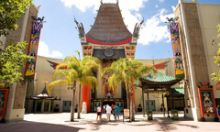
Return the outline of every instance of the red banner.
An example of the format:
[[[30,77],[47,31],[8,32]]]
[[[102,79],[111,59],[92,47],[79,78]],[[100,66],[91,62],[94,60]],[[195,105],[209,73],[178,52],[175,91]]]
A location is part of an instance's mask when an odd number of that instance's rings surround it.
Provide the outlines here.
[[[213,89],[206,85],[204,85],[199,88],[198,89],[199,96],[200,108],[200,112],[202,120],[209,116],[217,114],[216,113],[216,103],[214,98]]]

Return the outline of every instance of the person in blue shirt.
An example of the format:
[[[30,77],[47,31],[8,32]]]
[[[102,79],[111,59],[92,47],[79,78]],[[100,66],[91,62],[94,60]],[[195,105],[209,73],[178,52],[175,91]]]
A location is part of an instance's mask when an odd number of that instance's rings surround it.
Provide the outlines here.
[[[119,120],[119,115],[120,117],[121,110],[120,106],[116,105],[115,104],[114,111],[115,120]]]
[[[218,104],[217,109],[217,115],[220,121],[220,106]]]

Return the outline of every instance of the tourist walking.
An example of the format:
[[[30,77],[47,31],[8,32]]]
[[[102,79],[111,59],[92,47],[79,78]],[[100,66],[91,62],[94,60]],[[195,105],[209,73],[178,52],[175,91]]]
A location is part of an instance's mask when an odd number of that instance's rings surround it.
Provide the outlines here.
[[[101,120],[102,118],[102,110],[101,106],[98,106],[97,109],[97,116],[96,120]]]
[[[116,105],[115,104],[114,110],[114,114],[115,120],[119,120],[119,115],[120,117],[121,110],[120,106]]]
[[[110,120],[112,109],[108,104],[106,107],[106,111],[107,119],[109,122]]]

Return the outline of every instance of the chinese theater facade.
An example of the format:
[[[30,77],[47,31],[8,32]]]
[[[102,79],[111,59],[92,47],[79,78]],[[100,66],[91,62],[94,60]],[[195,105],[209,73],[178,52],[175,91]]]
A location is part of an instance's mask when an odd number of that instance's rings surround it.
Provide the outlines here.
[[[76,21],[75,22],[78,28],[84,57],[85,56],[93,56],[98,58],[101,60],[102,68],[105,68],[106,66],[110,66],[112,62],[117,60],[121,58],[134,58],[135,54],[138,36],[139,30],[142,22],[136,24],[134,30],[133,34],[128,30],[123,20],[118,3],[102,3],[102,1],[98,11],[97,16],[93,25],[89,31],[86,34],[84,30],[83,24]],[[127,107],[126,89],[122,86],[114,91],[110,89],[107,83],[108,77],[102,76],[101,77],[101,73],[95,72],[98,80],[98,84],[96,88],[84,85],[82,89],[82,101],[87,107],[87,111],[94,111],[96,107],[101,104],[117,104],[122,107]]]

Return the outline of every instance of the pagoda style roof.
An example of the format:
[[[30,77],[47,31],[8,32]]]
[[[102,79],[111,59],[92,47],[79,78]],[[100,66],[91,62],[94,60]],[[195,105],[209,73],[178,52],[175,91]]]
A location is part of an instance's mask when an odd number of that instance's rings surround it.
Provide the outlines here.
[[[157,74],[151,75],[151,74],[145,77],[144,79],[147,80],[157,82],[166,82],[170,81],[175,80],[175,77],[169,76],[164,74],[160,72],[155,73]]]
[[[35,96],[32,96],[31,99],[36,99],[34,100],[39,99],[43,99],[54,100],[55,98],[51,96],[48,95],[48,90],[47,92],[46,83],[45,86],[41,93]]]
[[[141,79],[140,78],[141,83],[141,87],[144,89],[161,89],[165,88],[166,89],[171,88],[172,85],[174,85],[182,80],[184,78],[177,78],[170,76],[164,74],[160,72],[158,72],[154,75],[148,75],[148,76]]]
[[[120,9],[118,3],[114,4],[110,3],[102,3],[98,11],[98,13],[94,24],[90,30],[86,35],[86,41],[94,44],[107,45],[118,45],[125,44],[131,42],[132,35],[127,28],[123,20]]]
[[[59,63],[48,60],[47,60],[50,64],[50,66],[54,69],[56,69],[56,67]]]
[[[165,69],[167,65],[168,61],[164,61],[166,62],[159,63],[152,65],[155,67],[153,68],[160,69]]]

